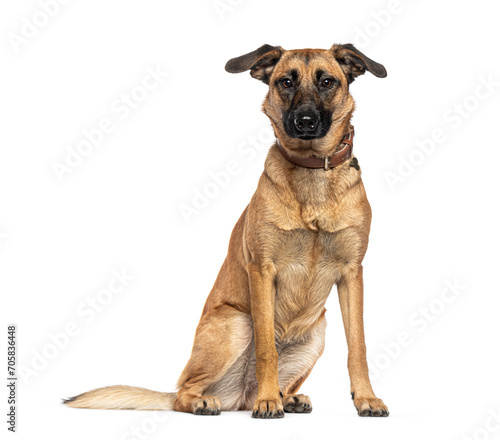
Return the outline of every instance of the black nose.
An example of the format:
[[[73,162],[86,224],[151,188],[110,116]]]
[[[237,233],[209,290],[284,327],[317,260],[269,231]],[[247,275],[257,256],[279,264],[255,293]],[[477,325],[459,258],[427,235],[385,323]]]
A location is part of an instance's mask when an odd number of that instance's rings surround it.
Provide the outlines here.
[[[318,115],[314,111],[308,110],[310,111],[304,111],[296,113],[294,120],[294,125],[296,129],[300,132],[305,133],[311,133],[316,131],[318,127],[319,121]]]

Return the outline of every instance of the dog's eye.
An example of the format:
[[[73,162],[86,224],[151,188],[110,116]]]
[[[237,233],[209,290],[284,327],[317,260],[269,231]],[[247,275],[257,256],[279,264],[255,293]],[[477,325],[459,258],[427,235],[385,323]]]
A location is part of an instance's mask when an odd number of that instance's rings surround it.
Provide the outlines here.
[[[333,80],[329,78],[326,78],[322,80],[322,86],[326,88],[331,88],[333,86],[334,82]]]
[[[283,87],[288,88],[292,87],[293,84],[291,80],[289,79],[283,79],[281,82],[283,86]]]

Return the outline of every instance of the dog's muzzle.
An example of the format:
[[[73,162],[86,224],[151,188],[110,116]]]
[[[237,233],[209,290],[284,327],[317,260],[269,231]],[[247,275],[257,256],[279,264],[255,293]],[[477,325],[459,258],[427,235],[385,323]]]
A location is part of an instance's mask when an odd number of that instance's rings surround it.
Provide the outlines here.
[[[308,105],[302,105],[290,113],[285,124],[285,128],[289,136],[300,139],[309,140],[319,138],[325,136],[325,125],[322,120],[322,116],[316,108]]]

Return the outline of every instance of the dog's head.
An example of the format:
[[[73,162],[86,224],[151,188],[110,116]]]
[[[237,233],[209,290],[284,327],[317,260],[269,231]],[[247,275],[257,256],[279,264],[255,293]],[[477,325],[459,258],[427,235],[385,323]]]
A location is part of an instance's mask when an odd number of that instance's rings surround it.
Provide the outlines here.
[[[263,105],[264,113],[270,118],[277,136],[285,147],[299,154],[329,154],[333,145],[339,142],[347,129],[354,107],[354,101],[349,92],[349,85],[359,76],[368,71],[378,77],[386,77],[385,67],[373,61],[350,44],[340,45],[335,44],[328,50],[307,49],[297,50],[285,50],[278,46],[265,45],[254,51],[228,61],[226,67],[227,72],[236,73],[250,70],[251,76],[269,85],[269,91]]]

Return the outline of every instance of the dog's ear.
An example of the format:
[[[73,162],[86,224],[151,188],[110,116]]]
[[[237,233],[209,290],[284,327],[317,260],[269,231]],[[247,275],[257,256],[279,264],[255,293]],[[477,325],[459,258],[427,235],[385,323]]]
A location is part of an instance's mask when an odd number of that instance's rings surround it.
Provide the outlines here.
[[[336,44],[332,46],[331,50],[335,58],[340,65],[350,85],[353,82],[355,78],[365,73],[366,70],[370,72],[377,77],[382,78],[388,76],[384,66],[370,59],[351,44],[340,45]]]
[[[247,54],[232,59],[227,62],[225,68],[226,71],[232,73],[238,73],[250,70],[251,76],[262,81],[267,84],[269,84],[269,79],[275,66],[281,57],[284,50],[279,46],[273,46],[266,44]]]

